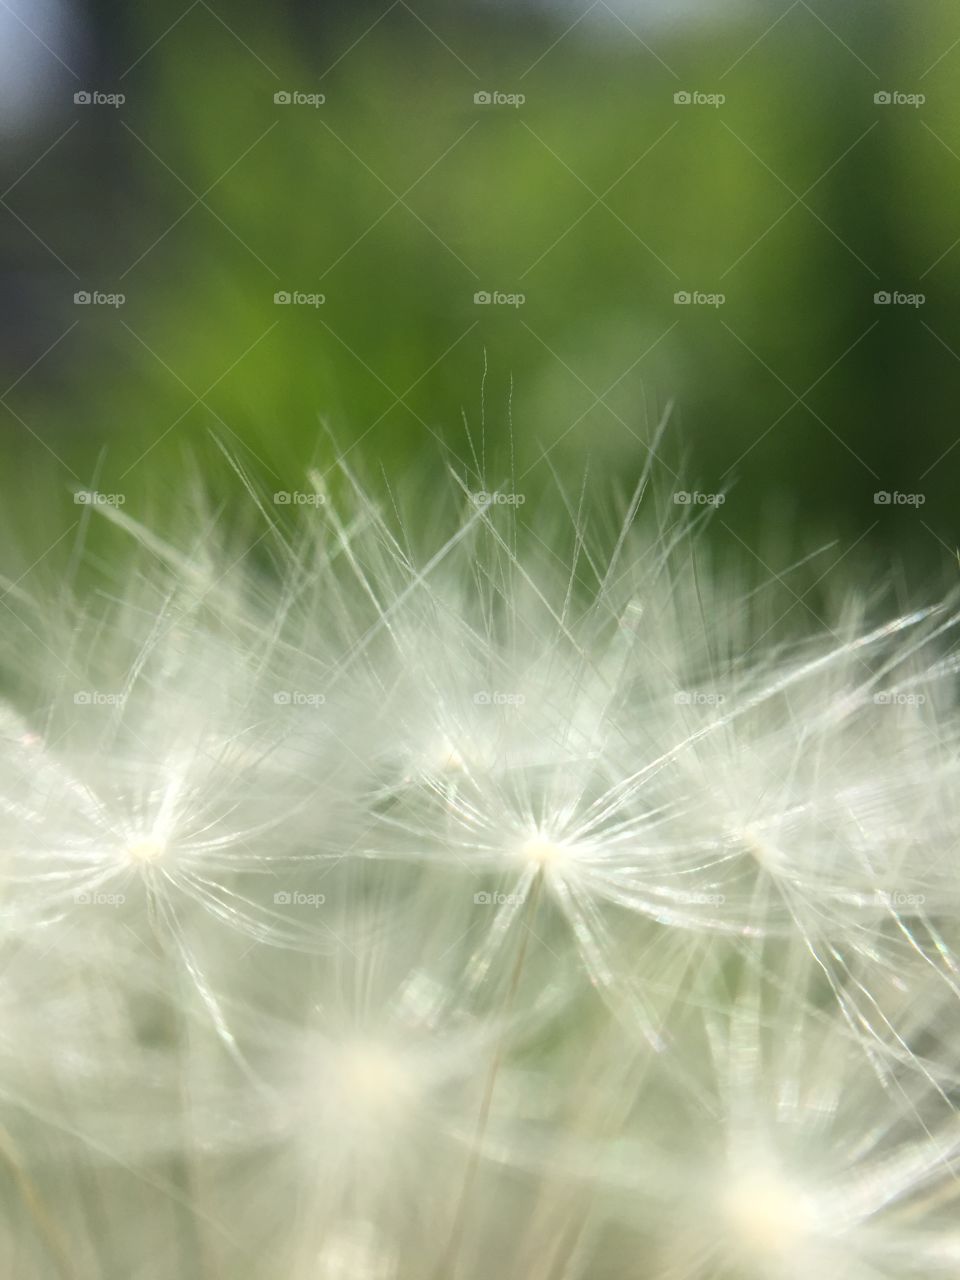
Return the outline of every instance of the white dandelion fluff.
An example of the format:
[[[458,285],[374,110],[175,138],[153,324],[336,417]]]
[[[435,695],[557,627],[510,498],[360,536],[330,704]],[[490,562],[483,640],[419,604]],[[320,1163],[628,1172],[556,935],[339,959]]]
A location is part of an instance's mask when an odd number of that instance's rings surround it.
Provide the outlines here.
[[[817,1272],[859,1280],[957,1275],[959,977],[955,604],[885,612],[853,590],[822,624],[800,628],[782,581],[758,584],[708,562],[687,513],[640,487],[609,536],[590,528],[564,493],[539,513],[478,500],[466,479],[451,480],[428,536],[391,491],[378,503],[349,472],[308,478],[315,501],[293,510],[268,503],[237,462],[237,518],[214,517],[194,495],[161,528],[106,507],[107,560],[74,552],[54,587],[21,580],[1,652],[6,695],[0,710],[0,913],[8,962],[0,972],[0,1260],[13,1275],[282,1275],[293,1280],[594,1280],[604,1278],[799,1280]]]
[[[694,1021],[683,1057],[699,1074],[697,1101],[661,1081],[658,1107],[651,1113],[641,1100],[633,1170],[644,1201],[630,1222],[654,1232],[647,1242],[662,1274],[695,1277],[732,1273],[767,1280],[784,1280],[821,1270],[828,1274],[872,1278],[954,1275],[960,1253],[960,1234],[956,1226],[957,1169],[960,1158],[960,1119],[955,1110],[955,1062],[924,1060],[924,1070],[897,1072],[883,1081],[863,1069],[862,1047],[823,1007],[823,976],[808,954],[794,943],[774,980],[747,965],[737,977],[715,982],[701,1017]],[[902,1025],[909,1051],[923,1061],[930,1050],[929,1023],[946,1013],[933,992],[920,1011],[903,1009]],[[620,1173],[629,1181],[629,1164]]]

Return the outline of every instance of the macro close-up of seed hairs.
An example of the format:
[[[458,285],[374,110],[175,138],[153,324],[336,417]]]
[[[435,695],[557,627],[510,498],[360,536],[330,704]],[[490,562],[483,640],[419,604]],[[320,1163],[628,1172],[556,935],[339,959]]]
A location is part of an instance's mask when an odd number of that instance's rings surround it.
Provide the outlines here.
[[[957,1280],[960,1264],[960,560],[955,514],[960,274],[952,217],[960,151],[960,16],[943,0],[825,7],[819,0],[477,0],[226,7],[205,0],[136,13],[104,0],[0,0],[0,410],[0,1280]]]

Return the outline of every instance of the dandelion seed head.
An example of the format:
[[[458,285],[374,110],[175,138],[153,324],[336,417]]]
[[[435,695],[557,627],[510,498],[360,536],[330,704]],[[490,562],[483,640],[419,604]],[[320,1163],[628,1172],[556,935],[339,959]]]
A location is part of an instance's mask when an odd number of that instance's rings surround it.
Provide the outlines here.
[[[782,852],[769,837],[755,825],[748,824],[731,828],[728,840],[748,854],[761,869],[772,872],[778,872],[784,866],[784,856]]]
[[[309,1280],[393,1280],[397,1273],[397,1262],[378,1243],[378,1233],[372,1223],[364,1222],[349,1222],[333,1231],[321,1250],[316,1271],[311,1268]]]
[[[447,739],[437,744],[435,755],[431,756],[435,760],[438,772],[455,773],[465,771],[466,763],[463,756],[457,746]]]
[[[525,862],[536,865],[538,868],[558,870],[568,865],[574,857],[574,850],[572,846],[543,832],[537,831],[522,842],[519,848],[519,855]]]
[[[160,860],[167,853],[167,843],[154,837],[149,836],[135,838],[126,847],[125,853],[131,862],[139,866],[147,866]]]
[[[817,1220],[814,1206],[808,1195],[776,1170],[760,1169],[737,1175],[724,1189],[720,1198],[720,1212],[730,1240],[738,1253],[756,1264],[770,1264],[797,1254],[814,1230]]]
[[[0,1166],[14,1168],[5,1133],[23,1153],[20,1206],[2,1217],[0,1272],[54,1273],[24,1250],[32,1203],[93,1168],[104,1239],[77,1260],[85,1274],[238,1274],[261,1258],[290,1280],[390,1280],[400,1277],[649,1276],[649,1280],[792,1280],[813,1275],[925,1280],[955,1275],[960,1037],[956,869],[960,728],[950,692],[960,662],[928,658],[960,618],[917,611],[869,630],[856,599],[822,634],[792,641],[740,581],[696,572],[686,531],[631,507],[614,541],[593,537],[574,504],[505,535],[501,511],[471,502],[435,546],[405,524],[402,502],[376,505],[346,471],[300,532],[281,528],[237,464],[263,525],[240,547],[197,532],[197,510],[168,543],[120,510],[108,515],[133,553],[91,601],[74,601],[69,588],[34,610],[30,632],[67,638],[64,646],[0,643],[30,712],[0,704],[0,910]],[[113,1257],[110,1228],[140,1200],[110,1197],[115,1164],[187,1226],[157,1259]]]
[[[391,1046],[368,1040],[358,1040],[341,1046],[336,1056],[336,1094],[351,1108],[367,1113],[381,1114],[401,1107],[410,1100],[415,1090],[415,1080],[403,1055]]]

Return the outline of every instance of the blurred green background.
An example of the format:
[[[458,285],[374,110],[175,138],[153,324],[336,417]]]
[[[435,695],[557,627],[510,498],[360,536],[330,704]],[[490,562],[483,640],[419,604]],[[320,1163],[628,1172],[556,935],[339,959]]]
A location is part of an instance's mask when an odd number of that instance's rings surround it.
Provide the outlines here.
[[[526,519],[560,478],[575,491],[589,467],[594,503],[633,484],[668,406],[672,421],[653,470],[667,492],[727,493],[710,527],[748,562],[768,564],[766,530],[803,549],[833,540],[824,568],[905,561],[917,575],[955,575],[960,339],[960,11],[952,0],[671,4],[642,0],[450,5],[418,0],[337,6],[188,3],[145,7],[11,0],[0,27],[6,46],[0,217],[4,295],[0,380],[7,507],[38,555],[79,518],[72,494],[80,484],[123,495],[129,515],[147,511],[149,493],[177,493],[190,456],[202,458],[214,496],[235,497],[211,432],[271,490],[304,488],[304,468],[345,458],[365,474],[438,476],[449,463],[473,486],[524,492]],[[82,293],[124,296],[123,304],[74,301]]]

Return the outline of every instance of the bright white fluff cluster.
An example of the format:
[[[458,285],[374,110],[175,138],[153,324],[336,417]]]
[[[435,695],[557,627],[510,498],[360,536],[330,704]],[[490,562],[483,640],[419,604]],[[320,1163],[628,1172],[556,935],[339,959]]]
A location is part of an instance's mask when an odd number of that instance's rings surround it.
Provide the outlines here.
[[[708,566],[675,506],[658,513],[639,493],[605,544],[561,494],[549,519],[475,501],[450,481],[462,514],[428,546],[389,498],[377,506],[345,471],[294,512],[263,502],[244,479],[251,521],[221,537],[198,507],[180,540],[108,509],[109,577],[45,594],[8,583],[1,768],[0,1276],[115,1280],[798,1280],[927,1280],[960,1276],[960,813],[960,737],[950,605],[878,620],[876,604],[851,601],[799,634],[792,587],[748,587]]]

